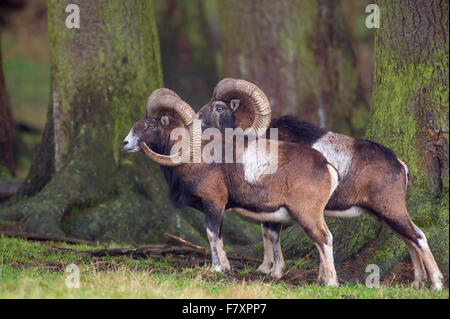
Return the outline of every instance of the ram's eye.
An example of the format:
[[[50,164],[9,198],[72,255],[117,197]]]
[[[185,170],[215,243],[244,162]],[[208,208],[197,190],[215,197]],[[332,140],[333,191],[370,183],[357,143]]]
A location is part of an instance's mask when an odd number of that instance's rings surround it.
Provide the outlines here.
[[[146,125],[145,130],[154,129],[156,125],[156,120],[152,120],[147,124]]]
[[[216,102],[214,109],[215,111],[220,113],[224,111],[225,107],[224,107],[223,103],[218,102],[217,104]]]

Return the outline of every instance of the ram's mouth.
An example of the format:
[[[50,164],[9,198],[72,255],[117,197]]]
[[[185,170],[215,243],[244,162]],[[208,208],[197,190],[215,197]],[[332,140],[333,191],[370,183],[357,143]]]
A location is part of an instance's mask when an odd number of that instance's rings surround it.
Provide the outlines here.
[[[142,149],[138,146],[131,146],[125,145],[124,147],[123,145],[123,150],[127,152],[138,152]]]
[[[136,152],[140,151],[139,140],[138,142],[139,139],[134,133],[132,128],[129,133],[124,140],[123,145],[123,150],[129,152]]]

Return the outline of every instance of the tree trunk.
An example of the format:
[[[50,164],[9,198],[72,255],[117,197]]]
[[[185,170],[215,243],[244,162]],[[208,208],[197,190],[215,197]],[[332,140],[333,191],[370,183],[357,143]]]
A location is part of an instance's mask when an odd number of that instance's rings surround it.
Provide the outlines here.
[[[252,81],[262,88],[269,98],[274,117],[290,113],[298,115],[303,119],[339,132],[359,136],[363,134],[367,122],[368,106],[365,99],[356,67],[356,61],[345,24],[340,1],[258,1],[220,0],[219,5],[224,76],[242,78]],[[337,263],[346,260],[366,246],[378,233],[382,226],[370,224],[370,217],[365,216],[359,219],[346,220],[329,218],[327,222],[334,236],[334,249]],[[315,253],[314,245],[299,227],[294,226],[282,231],[282,244],[283,250],[289,258],[297,258],[309,253]],[[357,234],[348,235],[364,225],[372,226]]]
[[[1,47],[1,30],[0,33],[0,177],[9,177],[14,174],[14,167],[13,144],[13,133],[14,125],[12,117],[9,106],[8,99],[3,71],[3,67]]]
[[[222,0],[220,4],[220,11],[224,76],[242,78],[252,81],[262,88],[269,98],[274,116],[278,116],[290,113],[299,115],[303,119],[339,132],[360,136],[363,132],[368,110],[357,70],[355,57],[348,36],[341,10],[340,1],[331,0],[313,1],[292,1]]]
[[[136,120],[143,116],[147,97],[155,89],[162,86],[159,46],[151,1],[80,1],[80,29],[68,29],[65,24],[66,15],[65,10],[70,1],[48,0],[49,31],[51,62],[51,95],[47,122],[42,143],[20,194],[30,196],[19,200],[13,205],[0,210],[0,217],[5,220],[16,221],[24,231],[58,235],[69,235],[88,239],[126,241],[129,233],[135,240],[151,242],[160,240],[164,231],[169,230],[175,225],[174,212],[167,201],[165,185],[158,167],[139,154],[125,154],[121,152],[122,141]]]
[[[205,244],[205,227],[203,214],[189,209],[177,211],[169,203],[167,186],[158,166],[139,153],[121,153],[123,140],[134,123],[144,115],[146,100],[153,90],[163,86],[158,39],[151,1],[80,1],[80,29],[68,29],[65,25],[66,14],[64,9],[71,1],[49,0],[48,5],[49,31],[51,62],[51,93],[47,123],[40,146],[29,174],[16,199],[0,211],[0,219],[16,222],[16,227],[23,231],[57,235],[64,235],[91,240],[126,242],[132,240],[143,243],[162,242],[169,240],[163,232],[176,234],[196,243]],[[228,218],[224,231],[228,242],[247,243],[259,234],[251,224],[235,228],[241,223],[234,218]]]
[[[406,162],[410,169],[407,202],[409,212],[415,222],[426,233],[431,249],[444,272],[448,273],[449,257],[449,204],[448,200],[449,184],[449,129],[449,95],[448,82],[449,76],[448,17],[449,1],[415,1],[378,1],[381,13],[380,28],[376,31],[374,85],[367,137],[393,149],[399,158]],[[392,254],[384,254],[386,260],[393,259]],[[403,254],[396,254],[401,257],[408,255],[405,248]]]
[[[156,16],[161,46],[162,65],[164,72],[164,82],[167,87],[175,91],[193,107],[198,109],[210,99],[212,90],[218,81],[218,77],[214,57],[214,52],[208,30],[203,0],[156,0],[155,5]]]

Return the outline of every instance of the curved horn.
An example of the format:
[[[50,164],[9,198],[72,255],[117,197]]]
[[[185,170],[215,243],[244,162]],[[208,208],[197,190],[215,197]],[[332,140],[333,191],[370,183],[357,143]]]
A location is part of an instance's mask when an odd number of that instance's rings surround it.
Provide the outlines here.
[[[252,107],[253,105],[255,112],[255,119],[251,126],[248,130],[251,130],[256,136],[263,136],[270,125],[271,115],[271,108],[267,97],[263,91],[259,87],[252,83],[244,80],[239,79],[225,78],[217,84],[214,90],[214,96],[219,99],[230,100],[236,97],[247,99]]]
[[[141,142],[141,146],[145,154],[151,159],[161,165],[166,166],[178,166],[190,160],[196,160],[200,154],[201,150],[201,127],[198,123],[195,126],[195,121],[197,118],[196,114],[190,106],[177,95],[175,96],[172,94],[158,95],[153,96],[153,99],[149,98],[147,106],[147,115],[152,115],[161,112],[170,112],[177,115],[188,129],[190,137],[189,148],[189,153],[180,157],[178,154],[166,155],[160,154],[153,151],[147,146],[145,142]]]
[[[152,93],[148,99],[147,101],[146,110],[146,117],[148,117],[151,115],[150,111],[150,107],[154,101],[160,98],[165,95],[169,95],[181,99],[179,95],[173,91],[169,89],[165,88],[159,88],[152,92]]]

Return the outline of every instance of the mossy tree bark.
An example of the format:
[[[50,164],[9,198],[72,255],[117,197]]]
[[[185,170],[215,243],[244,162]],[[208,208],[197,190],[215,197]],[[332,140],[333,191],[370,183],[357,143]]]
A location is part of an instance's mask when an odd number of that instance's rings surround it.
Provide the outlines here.
[[[155,89],[162,86],[162,74],[160,64],[159,46],[152,3],[147,1],[79,1],[80,11],[80,29],[68,29],[65,24],[66,16],[65,9],[71,0],[48,0],[49,34],[51,58],[51,96],[46,127],[42,142],[28,177],[20,193],[21,197],[12,205],[0,210],[0,219],[16,221],[22,230],[50,234],[65,234],[89,239],[125,241],[129,232],[136,240],[149,242],[160,241],[162,233],[175,225],[174,212],[165,196],[165,185],[158,167],[139,154],[124,154],[120,151],[123,139],[136,120],[143,116],[147,97]]]
[[[399,158],[406,162],[410,170],[410,178],[408,186],[407,204],[408,210],[414,221],[426,233],[431,249],[443,271],[448,273],[449,259],[449,139],[449,87],[449,61],[448,14],[449,6],[448,1],[434,1],[430,2],[418,1],[378,1],[381,15],[381,26],[376,32],[374,85],[367,137],[393,149]],[[390,248],[397,239],[390,239],[383,247],[385,252]],[[383,252],[381,259],[392,259],[392,254]],[[399,258],[407,255],[406,248],[395,255]]]
[[[314,1],[256,1],[222,0],[219,4],[221,26],[223,65],[224,76],[243,78],[256,83],[269,96],[274,116],[291,113],[299,115],[306,120],[340,132],[355,135],[363,134],[368,111],[368,105],[365,99],[356,67],[356,61],[346,28],[340,2],[332,0]]]
[[[442,271],[448,274],[449,260],[449,209],[448,194],[449,190],[448,153],[448,111],[449,107],[448,92],[448,2],[392,1],[379,1],[381,26],[376,30],[374,83],[369,123],[366,138],[380,143],[394,150],[399,158],[408,164],[410,171],[407,198],[407,206],[412,219],[426,234],[432,251]],[[370,216],[364,216],[351,220],[338,220],[328,217],[327,222],[333,235],[335,257],[338,264],[351,258],[353,264],[358,265],[359,278],[365,278],[364,267],[369,264],[378,264],[382,273],[388,272],[397,261],[409,261],[409,255],[405,244],[388,228],[382,226]],[[288,256],[296,257],[304,255],[313,248],[309,240],[293,226],[283,234],[282,240],[283,248]]]
[[[158,38],[151,1],[122,1],[116,0],[80,1],[80,29],[68,29],[65,25],[66,14],[64,10],[71,0],[48,0],[48,7],[51,66],[51,95],[45,132],[30,172],[16,198],[0,211],[0,220],[12,222],[21,230],[47,234],[66,235],[92,240],[126,242],[132,239],[140,243],[163,242],[169,239],[162,234],[167,231],[199,244],[207,244],[203,214],[190,209],[176,211],[169,202],[167,186],[158,166],[139,153],[121,153],[122,142],[134,123],[144,115],[146,99],[153,90],[163,86]],[[247,243],[259,234],[251,225],[243,224],[235,218],[229,218],[225,225],[224,234],[228,243]]]
[[[1,29],[0,31],[0,177],[8,177],[15,174],[14,173],[13,134],[14,125],[12,117],[9,106],[8,99],[3,71],[3,67],[1,47]]]

